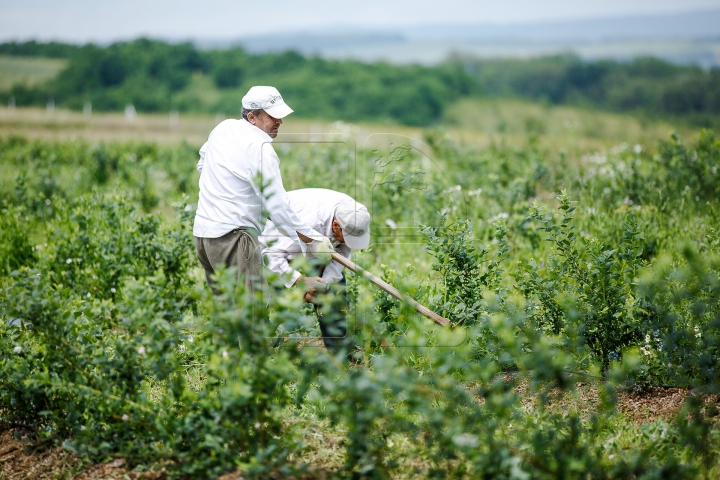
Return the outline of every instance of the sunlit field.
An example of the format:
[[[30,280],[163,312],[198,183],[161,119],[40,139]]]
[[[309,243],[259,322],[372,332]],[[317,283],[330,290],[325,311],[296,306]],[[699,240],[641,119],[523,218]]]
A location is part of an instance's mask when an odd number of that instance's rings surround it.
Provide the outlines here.
[[[17,84],[34,85],[41,84],[52,78],[67,65],[67,61],[62,59],[53,59],[29,57],[17,57],[0,55],[0,90],[8,89]]]
[[[434,126],[425,129],[394,124],[346,123],[341,119],[306,119],[300,111],[287,118],[281,128],[281,133],[308,134],[352,134],[353,139],[361,145],[373,134],[399,134],[421,141],[426,131],[437,131],[457,142],[480,146],[486,146],[501,139],[511,142],[523,141],[528,135],[534,135],[541,144],[558,148],[586,150],[607,147],[624,142],[650,144],[674,131],[686,137],[700,131],[686,124],[566,106],[549,106],[517,100],[466,99],[453,104]],[[215,125],[226,118],[239,118],[239,107],[238,115],[183,113],[140,113],[129,117],[123,113],[93,112],[89,114],[65,109],[8,108],[0,107],[0,126],[4,135],[19,135],[31,138],[56,139],[84,138],[91,142],[104,141],[146,141],[168,144],[185,141],[192,145],[202,145]]]

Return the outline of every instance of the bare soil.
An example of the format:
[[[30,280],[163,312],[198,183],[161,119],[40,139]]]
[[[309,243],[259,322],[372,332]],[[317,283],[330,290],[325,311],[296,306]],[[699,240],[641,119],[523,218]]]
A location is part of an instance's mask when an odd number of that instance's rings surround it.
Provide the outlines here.
[[[32,440],[22,435],[26,432],[15,430],[5,430],[0,433],[0,479],[5,480],[63,479],[70,480],[98,480],[102,479],[133,480],[159,480],[165,478],[164,472],[133,472],[128,468],[124,459],[118,459],[103,464],[89,465],[78,457],[60,447],[45,448],[36,451],[32,447]],[[15,434],[19,434],[21,438],[17,439]]]
[[[659,419],[669,420],[679,413],[689,393],[689,389],[672,387],[668,388],[660,387],[652,387],[639,393],[631,392],[621,393],[618,400],[618,410],[635,423],[647,423]]]

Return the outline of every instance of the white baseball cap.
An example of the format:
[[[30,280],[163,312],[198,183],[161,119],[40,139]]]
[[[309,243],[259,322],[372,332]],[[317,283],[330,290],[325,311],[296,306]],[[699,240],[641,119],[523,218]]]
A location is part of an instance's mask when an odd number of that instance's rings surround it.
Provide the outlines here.
[[[370,216],[365,206],[353,200],[344,200],[336,207],[335,218],[340,225],[344,239],[344,243],[352,250],[366,249],[370,241]]]
[[[285,103],[277,88],[269,86],[252,86],[242,99],[242,104],[243,108],[251,110],[262,109],[272,117],[279,119],[283,118],[294,111]]]

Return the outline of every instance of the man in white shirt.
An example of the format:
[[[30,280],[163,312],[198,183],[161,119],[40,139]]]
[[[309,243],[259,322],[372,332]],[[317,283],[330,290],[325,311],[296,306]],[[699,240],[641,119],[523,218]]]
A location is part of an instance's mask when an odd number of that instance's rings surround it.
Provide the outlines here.
[[[242,119],[225,120],[215,127],[200,151],[200,159],[197,168],[200,173],[200,191],[193,231],[198,258],[205,271],[208,284],[214,289],[213,274],[220,265],[237,267],[238,279],[243,278],[248,291],[255,291],[260,274],[261,257],[257,237],[263,230],[266,220],[261,213],[266,212],[279,232],[295,243],[302,252],[311,255],[332,251],[330,240],[299,219],[289,204],[279,170],[279,159],[271,145],[285,116],[293,112],[274,87],[257,86],[251,88],[242,100]]]
[[[369,245],[370,237],[369,225],[370,217],[366,207],[344,193],[325,189],[310,188],[292,191],[287,193],[290,204],[301,220],[323,235],[327,236],[332,243],[336,252],[350,260],[352,250],[365,249]],[[305,276],[290,265],[291,261],[302,254],[299,244],[282,235],[273,222],[268,221],[259,239],[265,265],[282,279],[287,289],[302,282]],[[306,291],[305,300],[316,304],[319,315],[319,322],[325,344],[334,354],[352,342],[347,336],[347,320],[341,311],[346,300],[344,295],[338,295],[330,299],[326,298],[321,302],[317,298],[317,290],[324,291],[325,287]],[[343,266],[334,260],[319,271],[320,277],[316,279],[317,283],[328,285],[339,282],[344,283]],[[320,303],[325,303],[326,309]]]

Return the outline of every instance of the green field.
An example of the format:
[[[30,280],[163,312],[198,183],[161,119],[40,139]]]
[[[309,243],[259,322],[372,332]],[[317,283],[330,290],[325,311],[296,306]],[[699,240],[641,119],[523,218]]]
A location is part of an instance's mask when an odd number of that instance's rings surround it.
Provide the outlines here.
[[[4,55],[0,55],[0,90],[7,90],[16,84],[21,84],[29,86],[33,86],[41,84],[55,77],[59,71],[66,67],[68,60],[60,59],[37,58],[31,57],[16,57]]]
[[[696,134],[699,130],[682,122],[674,124],[668,121],[624,114],[609,113],[585,108],[545,105],[513,99],[467,99],[450,104],[440,123],[431,130],[394,124],[360,123],[344,123],[342,118],[331,121],[303,118],[303,111],[298,111],[285,121],[281,132],[297,134],[319,134],[350,133],[357,144],[361,145],[379,134],[399,134],[422,141],[424,132],[436,131],[459,143],[487,147],[495,138],[521,142],[529,135],[535,135],[544,146],[559,148],[576,149],[608,148],[623,142],[651,144],[675,131],[684,136]],[[239,118],[238,114],[222,116],[193,113],[179,113],[177,125],[171,124],[168,113],[140,113],[136,119],[129,121],[120,113],[95,112],[88,117],[77,111],[56,109],[50,114],[44,109],[8,109],[0,107],[0,125],[4,134],[56,140],[83,137],[91,141],[134,140],[157,142],[164,144],[186,141],[199,147],[205,141],[212,128],[223,118]]]
[[[440,124],[428,129],[383,124],[330,122],[289,116],[275,144],[286,188],[322,187],[345,191],[367,205],[372,217],[370,247],[354,256],[356,262],[452,321],[454,329],[440,327],[349,273],[346,312],[363,362],[349,366],[322,348],[316,318],[296,290],[270,289],[250,298],[225,273],[219,277],[223,295],[215,298],[205,285],[192,245],[192,221],[198,193],[197,150],[219,119],[212,115],[182,114],[174,125],[167,114],[140,114],[132,121],[119,114],[0,108],[0,475],[18,479],[33,473],[66,478],[84,469],[84,478],[131,477],[153,467],[161,478],[214,478],[232,471],[246,478],[596,478],[718,478],[720,461],[718,398],[720,394],[720,143],[714,133],[646,118],[511,100],[473,99],[450,104]],[[37,450],[25,454],[11,433]]]

